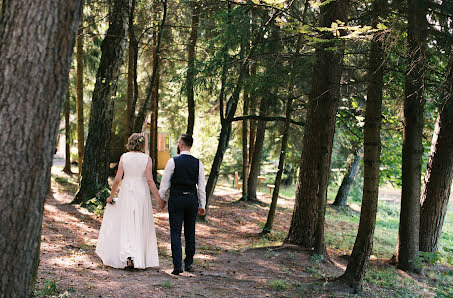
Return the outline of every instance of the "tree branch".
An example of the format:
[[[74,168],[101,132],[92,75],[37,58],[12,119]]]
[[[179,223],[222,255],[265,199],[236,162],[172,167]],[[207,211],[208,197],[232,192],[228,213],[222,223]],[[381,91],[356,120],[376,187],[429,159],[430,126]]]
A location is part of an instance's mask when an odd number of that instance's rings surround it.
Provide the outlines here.
[[[234,121],[239,121],[251,119],[253,120],[266,121],[283,121],[283,122],[287,119],[284,117],[273,117],[254,115],[245,115],[241,116],[235,117],[231,120]],[[293,120],[291,120],[291,123],[296,125],[303,126],[305,125],[305,123],[301,121],[300,122]]]

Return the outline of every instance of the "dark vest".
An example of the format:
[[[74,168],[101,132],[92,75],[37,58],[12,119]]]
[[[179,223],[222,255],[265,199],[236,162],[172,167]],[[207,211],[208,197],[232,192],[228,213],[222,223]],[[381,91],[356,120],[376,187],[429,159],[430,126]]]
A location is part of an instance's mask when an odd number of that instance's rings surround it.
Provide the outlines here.
[[[199,170],[199,160],[193,156],[185,154],[182,154],[173,158],[175,164],[175,168],[171,180],[170,195],[177,195],[186,192],[192,192],[196,194],[197,190],[196,186],[198,182]]]

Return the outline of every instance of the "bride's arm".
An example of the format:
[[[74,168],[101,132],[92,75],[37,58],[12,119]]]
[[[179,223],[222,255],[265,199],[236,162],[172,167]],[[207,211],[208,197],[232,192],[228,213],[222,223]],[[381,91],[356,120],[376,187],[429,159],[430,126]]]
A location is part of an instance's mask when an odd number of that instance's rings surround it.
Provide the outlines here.
[[[152,170],[152,161],[150,157],[149,156],[147,166],[145,172],[146,179],[149,187],[159,206],[161,205],[161,199],[156,186],[153,179]]]
[[[109,203],[112,201],[115,194],[122,179],[124,171],[123,167],[122,158],[121,156],[118,168],[118,170],[114,179],[112,189],[110,195],[107,199],[107,203]]]

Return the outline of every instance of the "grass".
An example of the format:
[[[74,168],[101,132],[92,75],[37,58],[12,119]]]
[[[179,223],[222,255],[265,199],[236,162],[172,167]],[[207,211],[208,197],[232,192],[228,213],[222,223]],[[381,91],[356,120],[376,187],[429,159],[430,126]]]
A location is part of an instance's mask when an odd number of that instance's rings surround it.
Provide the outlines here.
[[[364,278],[365,282],[371,285],[378,287],[380,290],[379,296],[385,296],[387,295],[399,297],[414,297],[415,293],[424,293],[428,294],[428,291],[436,293],[438,291],[437,287],[430,287],[426,284],[421,284],[406,275],[400,274],[395,267],[387,267],[383,268],[373,267],[366,271],[367,272]],[[439,297],[445,297],[444,295]]]
[[[360,218],[360,213],[348,207],[343,207],[337,208],[329,207],[326,211],[326,220],[327,224],[326,233],[326,244],[330,247],[338,250],[343,253],[350,253],[355,240],[356,235]],[[391,258],[396,249],[399,224],[399,220],[400,206],[399,202],[387,201],[379,201],[374,238],[373,255],[382,258]],[[440,248],[446,247],[453,248],[453,204],[450,204],[448,210],[445,220],[440,241]],[[351,204],[360,204],[360,202],[350,201]]]
[[[35,289],[33,295],[39,297],[43,297],[54,296],[59,293],[56,282],[52,279],[53,280],[45,280],[45,282],[40,286]]]
[[[279,291],[285,291],[288,289],[289,285],[287,281],[285,280],[272,280],[274,281],[270,281],[269,286],[272,290]]]
[[[167,288],[172,288],[174,286],[171,281],[164,281],[161,285],[162,287]]]

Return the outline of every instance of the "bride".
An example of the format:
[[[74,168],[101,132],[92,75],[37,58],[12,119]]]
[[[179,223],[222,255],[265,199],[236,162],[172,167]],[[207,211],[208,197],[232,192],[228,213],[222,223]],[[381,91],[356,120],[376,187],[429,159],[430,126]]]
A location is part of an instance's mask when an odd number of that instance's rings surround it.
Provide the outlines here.
[[[117,268],[133,267],[143,269],[149,267],[155,267],[159,266],[157,243],[153,215],[152,203],[149,191],[151,191],[156,200],[160,200],[159,194],[152,177],[152,162],[150,157],[143,153],[145,143],[143,134],[135,133],[129,137],[127,147],[129,151],[121,156],[117,173],[113,183],[112,190],[107,202],[96,248],[96,252],[105,265]],[[123,177],[124,172],[124,177],[117,201],[113,200],[114,195]]]

